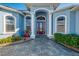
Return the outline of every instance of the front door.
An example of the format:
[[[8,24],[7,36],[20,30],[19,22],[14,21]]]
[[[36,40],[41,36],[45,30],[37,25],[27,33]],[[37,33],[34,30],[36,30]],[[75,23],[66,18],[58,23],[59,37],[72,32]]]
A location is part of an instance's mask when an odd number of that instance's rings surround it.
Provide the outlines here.
[[[37,34],[41,35],[45,34],[45,22],[37,22]]]

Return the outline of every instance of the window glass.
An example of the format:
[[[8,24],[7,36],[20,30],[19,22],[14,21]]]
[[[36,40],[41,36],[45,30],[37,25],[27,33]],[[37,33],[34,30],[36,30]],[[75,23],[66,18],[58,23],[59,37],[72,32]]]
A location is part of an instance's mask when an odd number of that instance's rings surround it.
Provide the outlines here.
[[[15,21],[14,17],[10,16],[6,16],[6,32],[15,32]]]
[[[57,18],[57,32],[60,32],[65,33],[65,17],[61,17]]]

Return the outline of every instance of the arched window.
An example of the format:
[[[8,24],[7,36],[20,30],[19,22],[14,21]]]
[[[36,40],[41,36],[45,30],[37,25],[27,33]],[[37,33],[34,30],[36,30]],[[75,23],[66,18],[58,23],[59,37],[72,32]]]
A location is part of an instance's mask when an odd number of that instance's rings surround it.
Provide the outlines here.
[[[26,18],[26,25],[29,26],[30,26],[31,22],[31,18],[32,17],[28,16]]]
[[[63,16],[59,17],[57,19],[57,32],[64,33],[65,33],[65,17]]]
[[[26,16],[26,30],[30,32],[31,30],[31,17],[30,16]]]
[[[5,27],[6,25],[5,29],[6,27],[5,31],[8,32],[15,32],[15,18],[12,16],[6,16],[5,19]]]

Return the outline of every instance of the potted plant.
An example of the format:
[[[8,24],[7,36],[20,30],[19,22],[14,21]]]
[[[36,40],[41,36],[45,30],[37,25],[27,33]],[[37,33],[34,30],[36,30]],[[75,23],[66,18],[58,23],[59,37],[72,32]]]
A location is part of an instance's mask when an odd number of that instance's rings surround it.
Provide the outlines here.
[[[24,34],[24,40],[29,40],[30,36],[30,34],[28,30],[26,30]]]

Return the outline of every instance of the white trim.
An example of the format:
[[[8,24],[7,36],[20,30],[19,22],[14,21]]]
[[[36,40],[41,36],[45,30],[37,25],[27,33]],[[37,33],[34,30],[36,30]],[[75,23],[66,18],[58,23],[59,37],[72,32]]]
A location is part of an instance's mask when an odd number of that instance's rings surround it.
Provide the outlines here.
[[[51,10],[48,15],[49,17],[48,16],[49,21],[48,19],[49,23],[47,24],[49,24],[48,28],[49,26],[48,30],[49,28],[48,36],[50,38],[52,38],[52,15]]]
[[[46,10],[44,11],[48,12],[50,11],[46,8],[38,8],[34,10],[34,13],[39,10]]]
[[[18,13],[22,15],[24,15],[21,11],[11,8],[6,6],[0,5],[0,8],[7,10],[13,11]]]
[[[31,12],[31,34],[30,38],[34,39],[35,37],[35,19],[34,12]]]
[[[9,34],[16,33],[16,17],[11,14],[7,14],[3,16],[4,18],[4,32],[2,33],[6,34]],[[6,32],[6,16],[12,16],[14,18],[15,22],[15,31],[13,32]]]
[[[56,17],[55,20],[55,34],[57,31],[57,19],[62,16],[65,17],[65,33],[63,34],[67,34],[67,16],[65,15],[60,15]]]
[[[75,6],[76,8],[76,5],[73,5],[60,9],[57,8],[53,13],[56,13],[62,11],[71,9],[69,10],[72,10]]]

